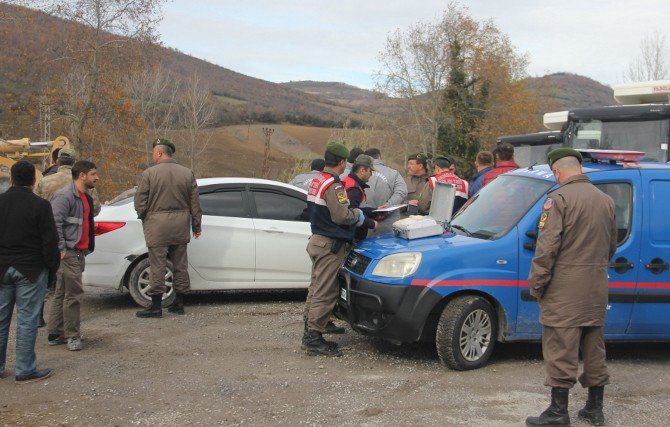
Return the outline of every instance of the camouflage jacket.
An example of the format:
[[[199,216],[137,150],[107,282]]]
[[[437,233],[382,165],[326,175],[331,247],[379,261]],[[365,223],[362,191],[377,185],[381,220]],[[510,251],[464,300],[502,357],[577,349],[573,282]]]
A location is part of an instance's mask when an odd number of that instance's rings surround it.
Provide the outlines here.
[[[58,166],[58,172],[54,174],[43,177],[37,185],[35,186],[34,193],[40,197],[48,201],[51,201],[56,192],[73,182],[72,173],[72,166],[68,165]],[[101,205],[97,191],[95,188],[88,190],[88,194],[93,198],[93,208],[94,216],[98,215],[101,209]]]

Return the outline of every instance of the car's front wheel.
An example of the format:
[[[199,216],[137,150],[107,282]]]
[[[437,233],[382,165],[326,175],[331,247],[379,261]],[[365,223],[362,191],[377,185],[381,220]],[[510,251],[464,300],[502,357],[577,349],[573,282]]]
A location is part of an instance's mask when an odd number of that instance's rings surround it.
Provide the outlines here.
[[[130,272],[128,282],[128,289],[134,301],[141,306],[145,307],[149,307],[151,303],[151,296],[147,294],[150,288],[150,268],[148,258],[144,258],[137,263]],[[167,288],[167,292],[163,294],[162,306],[166,307],[172,304],[175,298],[175,293],[173,289],[173,274],[172,263],[168,260],[165,284]]]
[[[439,357],[442,363],[452,369],[459,370],[467,370],[479,368],[485,365],[492,353],[497,335],[497,322],[494,309],[485,299],[474,296],[465,296],[454,299],[446,306],[441,315],[436,332],[436,346]]]

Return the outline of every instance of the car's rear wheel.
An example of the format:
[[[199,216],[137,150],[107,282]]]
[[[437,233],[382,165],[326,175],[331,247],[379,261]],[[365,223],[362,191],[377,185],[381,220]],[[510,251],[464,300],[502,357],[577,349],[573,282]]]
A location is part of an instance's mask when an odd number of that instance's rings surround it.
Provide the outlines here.
[[[149,307],[151,303],[151,297],[147,293],[150,287],[150,268],[148,258],[144,258],[135,265],[129,275],[128,289],[134,301],[141,306],[145,307]],[[175,298],[175,293],[173,289],[173,274],[172,263],[168,259],[166,278],[165,283],[167,288],[167,292],[163,294],[162,306],[166,307],[172,304]]]
[[[485,299],[474,296],[465,296],[454,299],[446,306],[441,315],[436,332],[436,346],[439,357],[443,364],[454,370],[467,370],[474,369],[484,366],[492,354],[497,334],[497,321],[494,309]]]

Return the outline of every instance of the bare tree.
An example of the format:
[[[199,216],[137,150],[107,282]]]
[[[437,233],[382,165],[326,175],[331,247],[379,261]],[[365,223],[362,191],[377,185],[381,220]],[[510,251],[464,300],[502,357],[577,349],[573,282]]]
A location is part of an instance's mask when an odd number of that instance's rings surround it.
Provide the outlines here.
[[[487,120],[499,119],[500,114],[493,109],[505,107],[498,104],[505,88],[515,81],[525,76],[527,56],[517,54],[509,39],[491,21],[479,22],[469,16],[467,9],[456,3],[451,3],[437,22],[419,22],[405,31],[397,30],[388,37],[386,45],[379,58],[381,67],[376,76],[376,90],[398,100],[396,107],[397,112],[388,123],[389,128],[404,148],[405,154],[412,150],[436,153],[441,131],[446,126],[457,124],[462,118],[445,108],[445,93],[450,84],[451,73],[456,68],[465,75],[463,86],[464,90],[484,93],[491,102],[478,108],[479,114]],[[453,52],[458,52],[458,58],[453,57]]]
[[[207,161],[203,154],[212,138],[212,131],[209,129],[214,122],[215,114],[215,109],[212,100],[211,90],[202,82],[197,74],[193,74],[185,83],[179,101],[179,110],[180,124],[184,129],[184,137],[185,153],[189,161],[190,167],[197,176],[204,171]]]
[[[670,61],[670,50],[666,43],[665,34],[658,30],[655,30],[643,38],[640,43],[640,50],[637,58],[628,63],[628,67],[623,74],[624,81],[629,82],[633,82],[653,80],[660,80],[670,78],[669,59]]]
[[[82,103],[70,103],[71,111],[67,111],[67,116],[74,121],[71,125],[73,140],[78,147],[84,149],[83,135],[89,121],[97,119],[102,111],[101,106],[109,106],[105,103],[106,97],[116,98],[123,77],[135,67],[141,67],[146,58],[147,46],[157,40],[156,27],[161,18],[160,7],[163,0],[25,0],[24,3],[53,15],[80,24],[75,26],[68,25],[63,27],[63,42],[53,54],[52,60],[54,64],[60,63],[64,70],[74,69],[81,77]]]
[[[132,101],[143,117],[146,127],[142,140],[144,141],[147,161],[151,160],[152,149],[150,141],[166,134],[168,130],[174,127],[176,113],[178,92],[180,80],[161,66],[140,70],[128,76],[125,82],[125,89]]]
[[[418,23],[404,32],[397,30],[388,38],[385,48],[379,56],[381,67],[376,76],[376,89],[389,96],[402,99],[406,101],[400,104],[408,123],[411,134],[418,138],[415,142],[426,151],[435,152],[438,132],[442,117],[440,111],[442,92],[447,87],[449,66],[448,53],[442,47],[447,43],[439,24]]]

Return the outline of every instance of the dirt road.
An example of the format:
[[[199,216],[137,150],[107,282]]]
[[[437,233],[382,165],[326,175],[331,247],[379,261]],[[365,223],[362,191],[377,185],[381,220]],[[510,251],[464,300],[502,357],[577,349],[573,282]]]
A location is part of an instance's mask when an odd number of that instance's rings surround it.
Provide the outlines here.
[[[134,313],[137,309],[128,296],[89,288],[85,297],[82,326],[85,348],[80,352],[68,352],[64,346],[48,347],[45,330],[41,329],[37,344],[38,366],[54,368],[54,376],[43,382],[19,386],[13,382],[14,336],[12,332],[8,357],[9,377],[0,381],[0,425],[75,425],[80,426],[185,425],[389,425],[520,426],[528,415],[537,415],[548,404],[548,390],[542,386],[544,372],[539,344],[511,344],[498,346],[488,367],[470,372],[453,372],[441,366],[433,347],[426,345],[396,346],[377,343],[350,330],[344,335],[334,337],[345,353],[340,359],[304,355],[299,347],[303,293],[228,293],[188,295],[186,316],[165,315],[162,319],[136,319]],[[670,344],[620,344],[607,347],[613,383],[607,387],[605,415],[610,426],[665,425],[670,419]],[[576,413],[585,400],[586,391],[576,387],[571,394],[570,409],[574,425],[586,425],[577,420]]]

